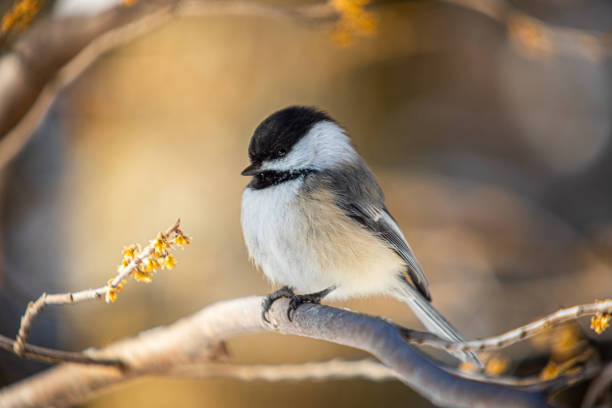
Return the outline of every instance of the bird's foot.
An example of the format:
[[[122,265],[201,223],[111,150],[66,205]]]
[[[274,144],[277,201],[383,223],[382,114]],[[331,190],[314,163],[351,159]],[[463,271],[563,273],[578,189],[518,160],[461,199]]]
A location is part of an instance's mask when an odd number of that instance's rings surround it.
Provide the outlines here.
[[[333,290],[333,288],[329,288],[322,291],[310,294],[302,295],[295,295],[291,298],[287,312],[287,316],[290,321],[292,321],[295,310],[301,305],[305,303],[319,304],[326,295]]]
[[[267,316],[269,310],[274,302],[279,299],[285,297],[290,299],[289,306],[287,310],[287,316],[290,322],[293,320],[293,315],[296,309],[301,305],[305,303],[319,304],[324,297],[332,291],[334,287],[328,288],[319,292],[303,295],[296,295],[290,287],[286,286],[267,296],[262,303],[262,318],[269,323],[269,320]]]
[[[287,298],[292,299],[296,296],[292,288],[285,286],[280,289],[268,295],[263,299],[262,304],[262,315],[261,313],[262,318],[265,322],[270,323],[267,315],[273,303],[277,300],[281,298]]]

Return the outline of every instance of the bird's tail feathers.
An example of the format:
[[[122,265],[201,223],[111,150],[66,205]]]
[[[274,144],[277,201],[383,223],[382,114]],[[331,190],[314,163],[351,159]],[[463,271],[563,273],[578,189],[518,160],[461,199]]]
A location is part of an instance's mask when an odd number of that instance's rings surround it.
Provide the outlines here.
[[[403,282],[400,288],[395,292],[395,297],[408,304],[417,317],[430,332],[446,340],[457,342],[463,342],[464,340],[454,327],[414,288],[407,282]],[[450,352],[456,357],[463,361],[470,363],[478,367],[483,367],[483,363],[474,352],[470,351],[464,352],[460,351]]]

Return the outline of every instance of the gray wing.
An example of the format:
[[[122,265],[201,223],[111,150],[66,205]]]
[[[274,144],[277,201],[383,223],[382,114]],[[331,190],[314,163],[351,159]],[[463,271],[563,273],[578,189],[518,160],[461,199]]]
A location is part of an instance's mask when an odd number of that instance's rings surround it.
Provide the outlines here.
[[[370,171],[365,164],[353,164],[343,168],[342,172],[335,170],[328,170],[319,174],[319,180],[326,184],[334,192],[338,206],[344,210],[347,215],[383,241],[404,260],[408,267],[408,273],[414,285],[427,300],[431,300],[427,279],[414,254],[397,224],[386,208],[384,196],[381,189]]]

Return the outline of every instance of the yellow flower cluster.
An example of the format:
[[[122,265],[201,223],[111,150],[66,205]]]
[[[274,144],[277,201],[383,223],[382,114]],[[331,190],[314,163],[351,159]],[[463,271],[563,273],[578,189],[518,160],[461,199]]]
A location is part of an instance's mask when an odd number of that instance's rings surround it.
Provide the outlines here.
[[[364,6],[368,4],[371,0],[331,0],[331,5],[340,13],[340,18],[335,29],[332,34],[333,41],[339,45],[346,46],[352,43],[356,34],[363,35],[367,35],[375,33],[377,28],[377,22],[373,15],[365,11]]]
[[[14,29],[20,31],[27,27],[40,10],[42,3],[40,0],[21,0],[16,3],[2,18],[0,29],[3,34],[7,33],[9,30]]]
[[[499,354],[495,354],[483,352],[478,356],[485,362],[485,366],[484,370],[487,375],[492,376],[496,376],[501,374],[505,372],[508,368],[508,360]],[[458,368],[462,371],[470,373],[476,372],[478,369],[476,366],[468,362],[461,362]]]
[[[602,313],[600,312],[591,318],[591,323],[590,327],[595,333],[600,334],[604,332],[608,328],[610,324],[611,316],[609,313]]]
[[[541,371],[539,376],[542,381],[552,380],[553,379],[557,377],[561,374],[561,370],[559,366],[559,365],[552,361],[549,361],[545,367]]]
[[[184,235],[180,230],[176,229],[171,235],[171,237],[164,233],[159,233],[157,237],[143,250],[136,244],[124,248],[122,252],[123,257],[118,269],[119,274],[123,273],[127,273],[127,269],[131,270],[128,275],[133,277],[136,281],[148,283],[151,282],[154,275],[158,270],[163,269],[171,270],[176,264],[176,260],[169,251],[173,249],[173,245],[180,247],[190,244],[190,238]],[[122,280],[119,285],[113,287],[111,279],[107,285],[107,290],[105,299],[107,303],[114,302],[118,294],[123,288],[126,281]]]
[[[500,355],[493,355],[487,360],[485,368],[485,373],[491,376],[499,375],[505,372],[508,368],[508,360]]]
[[[115,301],[117,297],[118,293],[120,293],[123,289],[126,282],[126,280],[122,280],[114,289],[112,286],[112,279],[110,279],[107,283],[108,289],[105,298],[106,303],[111,303]]]
[[[608,312],[597,312],[591,319],[591,323],[590,327],[595,333],[600,334],[604,332],[610,325],[611,315],[608,310]],[[595,303],[599,304],[603,302],[610,302],[611,299],[599,300],[595,299]]]

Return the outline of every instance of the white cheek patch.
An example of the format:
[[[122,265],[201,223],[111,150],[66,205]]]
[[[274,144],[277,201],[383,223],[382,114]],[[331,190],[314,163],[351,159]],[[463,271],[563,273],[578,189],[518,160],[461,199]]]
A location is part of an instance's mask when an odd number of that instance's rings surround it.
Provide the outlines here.
[[[357,154],[352,146],[349,138],[339,126],[333,122],[329,121],[325,121],[316,124],[310,130],[299,142],[295,144],[289,153],[285,157],[271,161],[264,162],[262,166],[262,170],[270,170],[283,171],[310,168],[317,170],[323,170],[332,168],[343,162],[351,161],[357,158]]]

